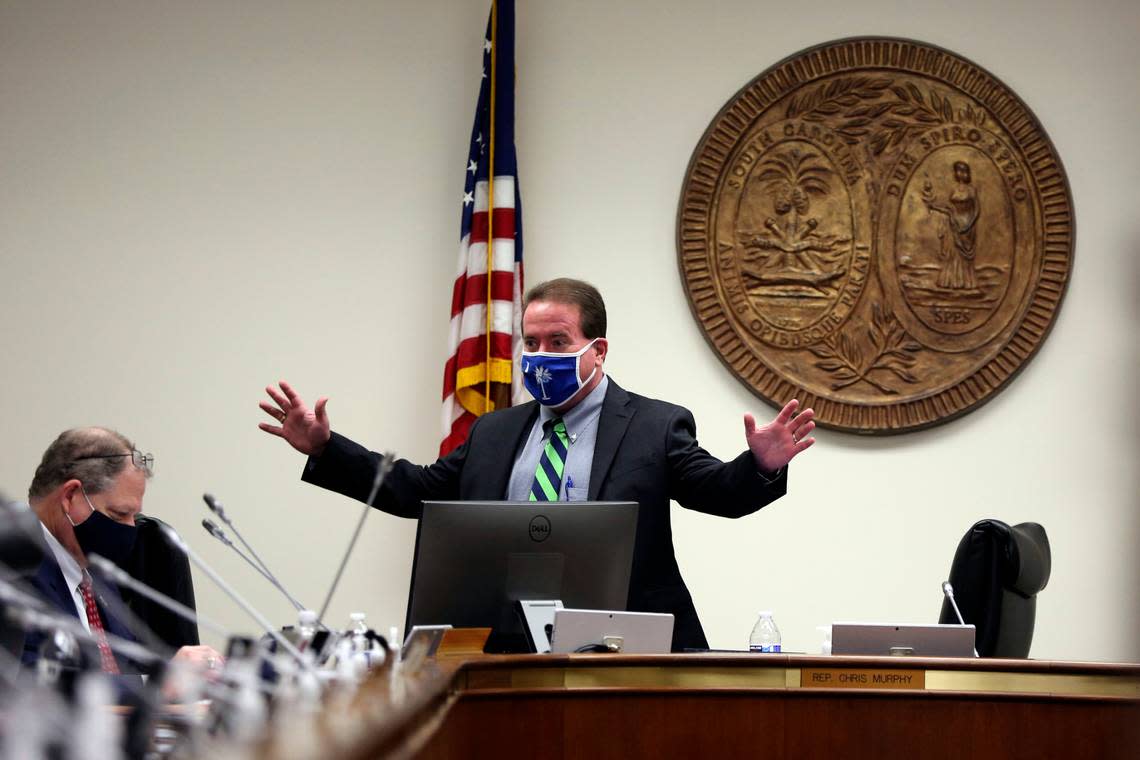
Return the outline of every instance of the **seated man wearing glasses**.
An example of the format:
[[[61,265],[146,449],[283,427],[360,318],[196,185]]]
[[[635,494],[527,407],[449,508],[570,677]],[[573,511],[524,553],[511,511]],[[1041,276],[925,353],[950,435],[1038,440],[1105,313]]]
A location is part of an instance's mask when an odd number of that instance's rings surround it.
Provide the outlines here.
[[[97,649],[88,647],[88,667],[115,674],[132,672],[136,666],[115,653],[106,634],[153,645],[153,639],[134,635],[128,613],[116,586],[88,568],[87,554],[99,554],[128,571],[134,560],[137,534],[136,518],[142,509],[146,483],[153,470],[153,456],[140,453],[128,439],[113,430],[95,427],[66,430],[46,449],[29,490],[29,505],[39,519],[48,551],[34,576],[29,579],[30,585],[60,612],[77,618],[98,644]],[[211,647],[193,645],[178,647],[175,657],[197,664],[208,670],[217,668],[222,659]],[[31,666],[39,658],[43,635],[30,632],[25,641],[22,661]],[[139,622],[150,627],[152,621],[145,619]],[[139,580],[152,585],[145,576]]]

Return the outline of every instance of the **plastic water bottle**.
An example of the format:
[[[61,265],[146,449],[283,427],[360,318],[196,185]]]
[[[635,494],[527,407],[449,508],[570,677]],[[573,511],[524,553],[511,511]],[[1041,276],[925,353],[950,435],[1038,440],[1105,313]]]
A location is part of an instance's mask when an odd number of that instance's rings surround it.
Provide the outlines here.
[[[771,611],[760,611],[758,619],[750,635],[749,646],[751,652],[775,653],[781,651],[781,636],[779,630],[774,621]]]
[[[832,655],[832,625],[822,625],[815,628],[824,636],[820,647],[820,653],[823,655]]]
[[[308,609],[298,611],[298,636],[297,649],[303,652],[307,650],[315,637],[317,621],[317,612]]]
[[[357,653],[370,651],[371,644],[367,636],[368,630],[365,613],[361,612],[354,612],[350,614],[350,628],[353,651]]]

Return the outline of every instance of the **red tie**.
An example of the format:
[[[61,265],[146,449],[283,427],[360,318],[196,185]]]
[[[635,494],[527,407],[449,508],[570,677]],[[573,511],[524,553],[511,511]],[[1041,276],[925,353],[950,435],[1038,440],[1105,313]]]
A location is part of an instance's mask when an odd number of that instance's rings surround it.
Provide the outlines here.
[[[91,579],[85,574],[79,588],[83,598],[87,617],[91,632],[96,638],[101,657],[103,672],[111,674],[119,674],[120,672],[111,649],[108,643],[102,621],[96,603],[93,592]]]

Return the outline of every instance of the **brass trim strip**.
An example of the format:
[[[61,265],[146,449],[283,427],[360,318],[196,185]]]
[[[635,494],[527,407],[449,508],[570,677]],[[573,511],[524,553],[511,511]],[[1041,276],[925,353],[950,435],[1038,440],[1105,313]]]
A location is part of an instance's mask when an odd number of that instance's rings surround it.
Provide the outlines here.
[[[801,689],[802,668],[779,667],[627,665],[629,666],[506,668],[458,679],[454,686],[458,692],[474,692],[491,689],[546,689],[559,690],[594,689]],[[1123,698],[1140,699],[1140,677],[1121,675],[1026,673],[990,671],[911,669],[925,674],[925,692],[968,692]],[[849,663],[844,663],[845,670],[860,670]],[[868,672],[881,672],[882,667],[867,667]]]
[[[652,667],[615,667],[611,668],[576,668],[567,670],[566,683],[567,688],[597,688],[601,687],[622,688],[660,688],[664,687],[681,688],[785,688],[787,680],[785,668],[752,668],[730,667],[698,668]]]
[[[926,691],[958,691],[1086,696],[1140,698],[1140,678],[1122,676],[1100,675],[1027,673],[927,670]]]

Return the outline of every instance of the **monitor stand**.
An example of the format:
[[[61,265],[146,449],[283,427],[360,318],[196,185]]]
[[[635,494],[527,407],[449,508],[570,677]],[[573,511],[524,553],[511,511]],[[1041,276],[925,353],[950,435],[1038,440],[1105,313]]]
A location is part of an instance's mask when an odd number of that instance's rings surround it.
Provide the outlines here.
[[[521,617],[528,647],[525,651],[537,653],[549,653],[551,649],[551,635],[553,628],[555,612],[564,608],[561,600],[520,600],[516,602],[516,607]]]

